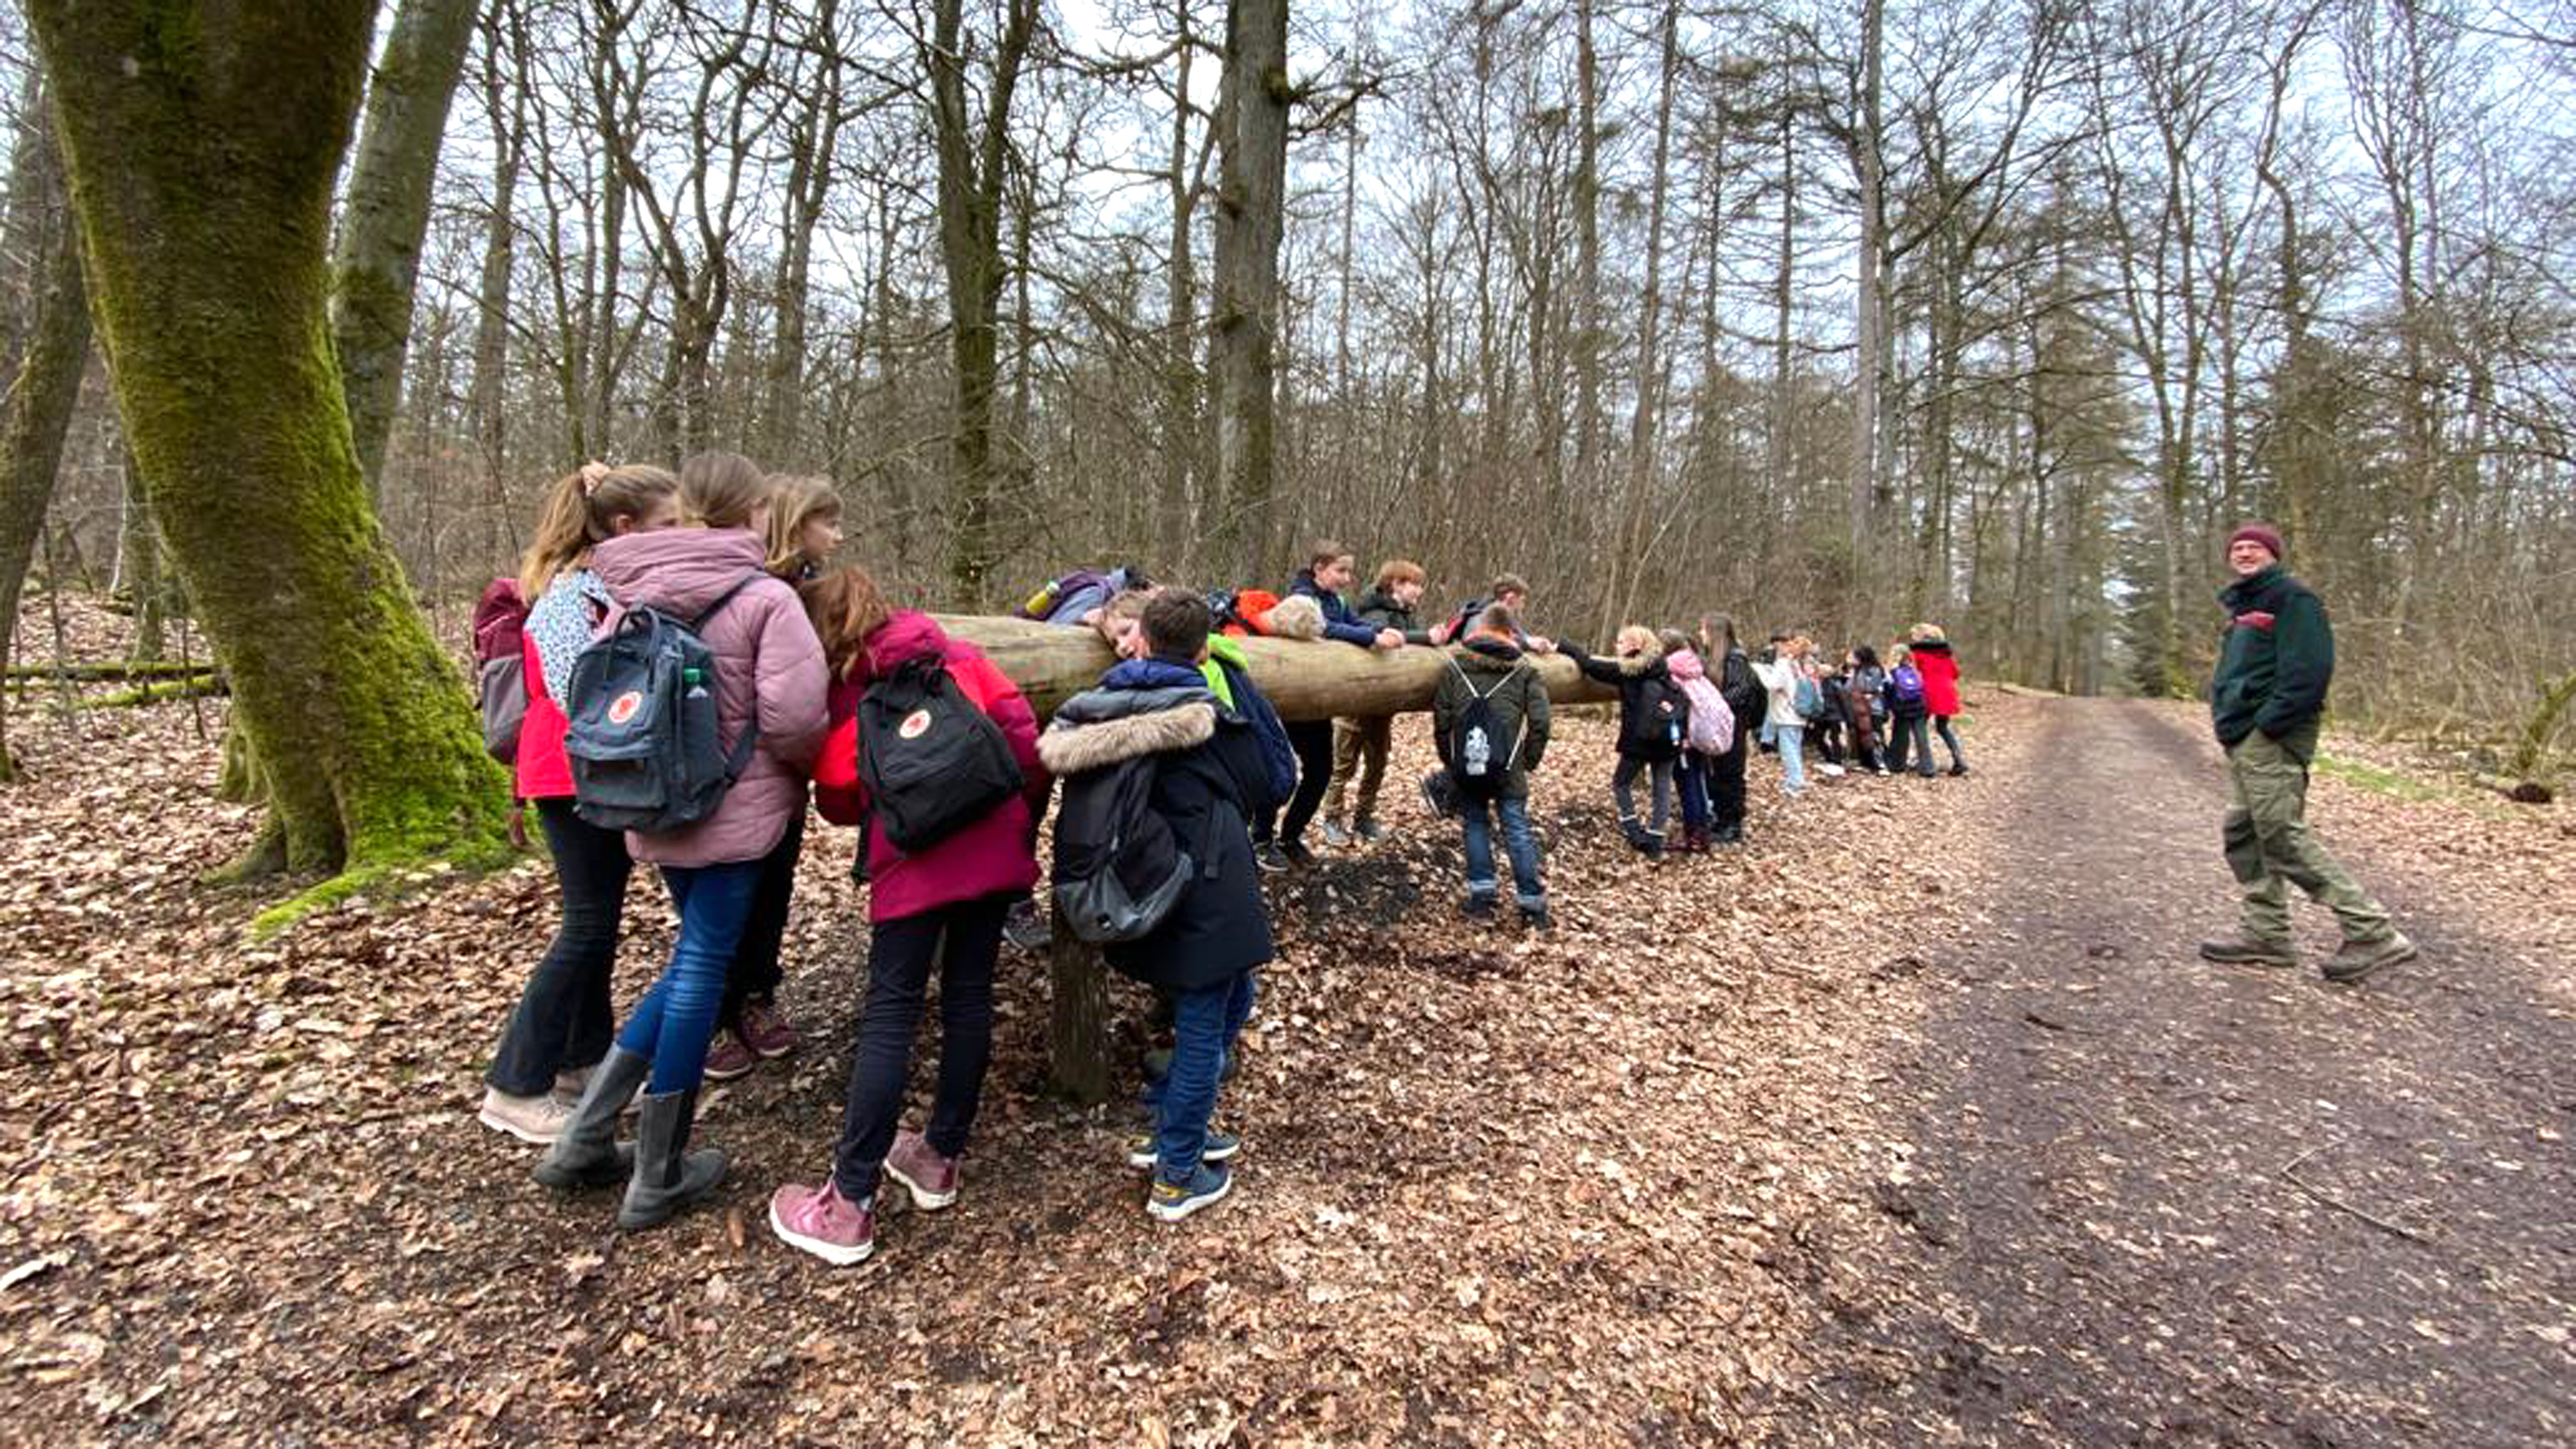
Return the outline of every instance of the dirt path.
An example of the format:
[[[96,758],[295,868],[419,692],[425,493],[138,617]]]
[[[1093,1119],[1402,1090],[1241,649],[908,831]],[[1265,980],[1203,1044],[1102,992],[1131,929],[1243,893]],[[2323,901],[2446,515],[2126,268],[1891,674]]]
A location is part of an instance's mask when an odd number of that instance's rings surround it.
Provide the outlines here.
[[[2410,849],[2401,812],[2377,822],[2329,811],[2324,834],[2423,945],[2423,958],[2357,990],[2327,986],[2315,975],[2203,966],[2192,946],[2231,923],[2232,898],[2215,842],[2223,784],[2217,753],[2183,715],[2153,706],[2070,701],[2052,708],[2015,787],[2000,799],[1984,929],[1926,951],[1925,980],[1951,988],[1922,1024],[1920,1057],[1897,1070],[1912,1090],[1915,1155],[1877,1191],[1908,1243],[1879,1267],[1881,1293],[1846,1294],[1809,1410],[1779,1427],[1789,1442],[2559,1446],[2576,1440],[2576,1167],[2564,1142],[2576,1122],[2576,1028],[2567,1010],[2563,927],[2516,918],[2472,862]],[[2332,945],[2328,922],[2302,906],[2312,964]]]

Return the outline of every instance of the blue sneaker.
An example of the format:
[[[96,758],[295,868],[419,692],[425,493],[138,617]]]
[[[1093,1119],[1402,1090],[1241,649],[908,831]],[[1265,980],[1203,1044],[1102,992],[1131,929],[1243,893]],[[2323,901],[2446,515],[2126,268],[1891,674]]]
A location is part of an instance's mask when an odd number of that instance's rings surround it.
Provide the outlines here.
[[[1152,1132],[1138,1132],[1129,1137],[1127,1147],[1127,1161],[1130,1169],[1150,1171],[1158,1164],[1157,1139]],[[1229,1160],[1240,1151],[1241,1139],[1237,1135],[1211,1128],[1207,1130],[1202,1155],[1202,1162],[1221,1162]]]
[[[1228,1195],[1231,1185],[1230,1171],[1222,1165],[1203,1162],[1194,1177],[1186,1183],[1169,1182],[1158,1176],[1150,1189],[1147,1209],[1149,1216],[1159,1221],[1177,1222]]]

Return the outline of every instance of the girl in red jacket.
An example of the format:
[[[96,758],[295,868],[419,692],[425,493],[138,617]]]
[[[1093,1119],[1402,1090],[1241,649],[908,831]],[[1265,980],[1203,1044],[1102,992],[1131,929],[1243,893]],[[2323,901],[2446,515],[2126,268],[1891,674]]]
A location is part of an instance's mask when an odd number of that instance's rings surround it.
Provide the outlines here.
[[[1915,666],[1922,676],[1927,709],[1931,717],[1933,729],[1947,749],[1951,763],[1948,773],[1954,777],[1968,774],[1961,747],[1951,721],[1960,712],[1959,669],[1944,631],[1937,624],[1919,622],[1909,633]],[[1928,750],[1925,773],[1929,774]]]
[[[678,522],[676,478],[662,469],[643,466],[613,468],[594,462],[560,480],[550,492],[518,579],[520,596],[531,604],[523,629],[522,658],[527,705],[514,764],[514,833],[524,839],[523,812],[533,802],[558,879],[561,917],[553,941],[531,974],[491,1061],[478,1120],[498,1131],[538,1145],[552,1144],[595,1064],[607,1053],[613,1028],[610,985],[630,864],[623,833],[588,825],[573,814],[571,771],[562,746],[568,722],[560,704],[574,663],[611,603],[590,564],[592,546],[614,537],[669,528]]]
[[[959,1195],[959,1163],[977,1113],[992,1040],[992,976],[1007,908],[1039,879],[1029,824],[1044,807],[1051,784],[1037,755],[1037,721],[1015,684],[969,644],[951,639],[925,614],[891,609],[868,574],[848,567],[806,585],[804,595],[831,664],[831,733],[815,775],[817,805],[835,823],[861,824],[870,882],[870,978],[832,1173],[822,1183],[782,1185],[770,1201],[770,1223],[780,1239],[838,1266],[861,1262],[874,1248],[873,1204],[881,1170],[905,1188],[921,1210],[944,1208]],[[859,778],[858,702],[872,684],[925,657],[937,660],[965,697],[999,726],[1022,773],[1024,790],[915,854],[903,854],[888,839]],[[941,1044],[935,1096],[925,1131],[897,1131],[912,1044],[933,963],[940,967]]]

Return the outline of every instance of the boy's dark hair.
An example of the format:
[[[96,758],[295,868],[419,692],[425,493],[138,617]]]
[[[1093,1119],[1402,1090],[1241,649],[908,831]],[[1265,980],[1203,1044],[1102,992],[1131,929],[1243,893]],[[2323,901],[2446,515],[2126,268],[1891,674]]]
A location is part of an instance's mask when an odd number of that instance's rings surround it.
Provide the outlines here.
[[[1509,637],[1515,636],[1519,630],[1513,610],[1507,605],[1496,603],[1488,606],[1476,617],[1471,632],[1480,633],[1493,633]]]
[[[1491,596],[1498,599],[1507,594],[1517,594],[1526,597],[1530,591],[1527,582],[1515,574],[1506,572],[1497,575],[1490,585],[1489,592]]]
[[[1862,667],[1879,667],[1880,658],[1872,645],[1862,644],[1853,649],[1853,655]]]
[[[1156,657],[1194,663],[1205,646],[1213,622],[1204,599],[1186,589],[1166,588],[1157,591],[1145,606],[1140,623],[1149,651]]]

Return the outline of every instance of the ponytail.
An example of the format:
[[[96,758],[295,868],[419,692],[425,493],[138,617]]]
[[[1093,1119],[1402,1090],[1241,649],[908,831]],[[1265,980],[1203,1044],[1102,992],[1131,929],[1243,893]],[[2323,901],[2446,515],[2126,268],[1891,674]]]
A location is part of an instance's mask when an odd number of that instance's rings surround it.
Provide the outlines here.
[[[696,454],[683,462],[679,475],[680,503],[684,523],[715,529],[747,529],[754,512],[771,500],[768,478],[756,464],[739,454],[718,451]]]
[[[532,538],[521,560],[518,582],[522,597],[533,604],[563,572],[584,565],[594,545],[614,536],[620,519],[642,519],[680,490],[679,481],[665,470],[645,465],[612,466],[592,460],[558,481],[547,495]]]

